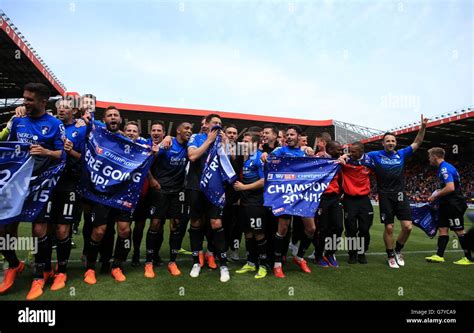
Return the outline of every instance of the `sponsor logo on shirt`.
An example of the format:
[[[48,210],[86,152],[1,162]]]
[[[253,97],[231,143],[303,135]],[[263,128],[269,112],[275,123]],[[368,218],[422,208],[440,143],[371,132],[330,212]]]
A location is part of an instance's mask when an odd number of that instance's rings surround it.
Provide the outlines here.
[[[34,135],[30,133],[24,133],[20,132],[16,134],[19,141],[24,142],[35,144],[37,144],[39,139],[37,135]]]
[[[171,157],[170,160],[170,165],[175,166],[181,166],[185,165],[186,161],[186,157]]]
[[[390,165],[398,165],[402,162],[398,154],[397,155],[393,155],[397,158],[392,158],[382,157],[381,160],[381,164]]]

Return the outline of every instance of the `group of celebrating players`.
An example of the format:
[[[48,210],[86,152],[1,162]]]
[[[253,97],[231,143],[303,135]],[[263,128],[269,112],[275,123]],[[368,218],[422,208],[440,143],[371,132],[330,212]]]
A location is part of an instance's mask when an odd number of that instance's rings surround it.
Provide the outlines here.
[[[123,125],[120,111],[112,105],[105,109],[102,121],[90,119],[95,107],[95,96],[88,94],[76,99],[65,98],[57,102],[57,113],[54,117],[45,110],[50,94],[45,84],[31,83],[24,88],[24,103],[0,134],[0,141],[18,141],[31,143],[30,153],[35,159],[34,171],[66,156],[66,168],[43,211],[32,225],[32,235],[38,239],[38,248],[35,254],[33,283],[26,299],[31,300],[42,296],[47,279],[54,279],[50,290],[60,290],[66,286],[68,262],[71,250],[72,225],[84,219],[82,231],[84,239],[83,258],[86,267],[84,283],[97,284],[96,265],[100,253],[101,272],[109,272],[118,283],[126,280],[123,267],[133,244],[132,266],[140,265],[140,246],[148,218],[150,222],[145,238],[146,248],[144,278],[155,278],[155,268],[161,261],[159,253],[163,240],[165,221],[169,220],[169,261],[166,268],[174,277],[181,274],[176,259],[188,228],[193,264],[189,276],[197,278],[205,264],[220,271],[220,281],[227,282],[230,278],[226,255],[237,261],[240,238],[244,233],[247,262],[236,274],[254,272],[257,279],[265,278],[271,269],[277,278],[286,277],[282,269],[289,247],[293,252],[293,261],[304,273],[312,273],[304,257],[306,251],[313,243],[315,264],[322,267],[339,267],[336,257],[337,243],[327,247],[327,239],[340,239],[344,230],[346,237],[360,237],[363,248],[350,248],[348,262],[366,264],[374,211],[370,199],[370,174],[376,175],[380,207],[380,218],[385,227],[383,236],[390,268],[398,268],[406,264],[402,252],[413,226],[409,202],[404,190],[404,163],[422,144],[428,120],[422,117],[420,129],[414,143],[397,151],[395,134],[387,133],[383,136],[383,150],[365,153],[362,143],[352,143],[345,154],[342,145],[325,133],[317,138],[314,148],[308,147],[307,138],[298,126],[291,125],[281,132],[272,124],[247,129],[239,143],[239,131],[235,125],[223,123],[219,114],[210,114],[203,118],[198,133],[193,134],[194,124],[185,121],[178,125],[175,136],[166,136],[164,122],[156,120],[151,125],[151,138],[141,138],[139,124],[131,120]],[[81,158],[92,122],[119,136],[151,148],[154,160],[133,213],[123,211],[81,198],[78,192],[81,170]],[[284,215],[274,216],[270,207],[264,207],[265,164],[270,155],[277,157],[308,157],[333,159],[342,166],[321,196],[319,208],[315,216],[304,217]],[[463,265],[474,264],[465,240],[463,218],[467,207],[461,189],[459,175],[454,167],[444,160],[443,148],[435,147],[428,150],[430,163],[438,168],[438,176],[443,186],[428,199],[440,202],[438,250],[436,254],[425,259],[430,262],[441,262],[449,240],[448,229],[455,231],[466,256],[455,263]],[[239,180],[226,188],[226,206],[222,209],[212,204],[200,189],[202,171],[211,146],[219,135]],[[1,250],[9,266],[0,287],[0,295],[12,287],[18,274],[24,270],[25,264],[17,258],[15,250]],[[18,237],[18,223],[0,224],[0,237]],[[401,221],[401,231],[394,243],[394,217]],[[53,238],[56,243],[57,266],[52,268]],[[205,254],[202,247],[206,238],[207,244]]]

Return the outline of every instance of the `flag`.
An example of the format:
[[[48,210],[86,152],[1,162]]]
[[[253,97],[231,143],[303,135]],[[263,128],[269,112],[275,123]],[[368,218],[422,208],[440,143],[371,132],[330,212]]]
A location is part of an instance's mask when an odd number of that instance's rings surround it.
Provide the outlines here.
[[[0,224],[6,224],[19,221],[28,222],[34,222],[49,200],[50,196],[60,177],[65,166],[65,160],[61,159],[58,163],[51,164],[33,173],[35,158],[29,155],[29,150],[30,144],[18,142],[0,142]]]
[[[80,194],[85,198],[98,203],[115,208],[131,212],[137,205],[143,184],[153,160],[153,156],[150,148],[138,144],[120,135],[112,133],[103,127],[92,125],[88,137],[81,159],[82,169],[80,185],[78,189]]]
[[[237,176],[225,151],[221,144],[221,136],[218,135],[208,154],[202,173],[200,183],[200,188],[208,200],[214,205],[220,208],[224,208],[226,199],[225,196],[225,183],[231,184],[236,180]],[[212,130],[219,129],[221,128],[216,126]]]
[[[314,217],[319,206],[321,196],[340,168],[340,164],[335,163],[335,159],[307,157],[276,157],[269,155],[265,169],[264,205],[272,208],[274,216],[289,215],[307,217]]]
[[[435,237],[437,230],[438,223],[439,217],[439,203],[440,202],[436,201],[432,203],[410,203],[411,212],[413,220],[413,224],[418,227],[422,230],[431,238]]]

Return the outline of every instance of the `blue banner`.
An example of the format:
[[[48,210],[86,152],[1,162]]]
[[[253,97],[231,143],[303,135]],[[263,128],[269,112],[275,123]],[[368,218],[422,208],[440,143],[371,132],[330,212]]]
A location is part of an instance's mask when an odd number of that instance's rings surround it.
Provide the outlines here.
[[[6,224],[19,221],[26,222],[31,222],[35,221],[49,199],[54,188],[58,182],[63,170],[65,166],[65,159],[42,170],[35,171],[35,176],[33,173],[35,159],[29,155],[30,143],[10,142],[0,142],[0,224]]]
[[[274,216],[289,215],[305,217],[314,217],[320,202],[320,197],[336,174],[340,170],[340,165],[335,163],[334,159],[308,157],[276,157],[269,155],[265,169],[264,205],[272,208]]]
[[[208,200],[214,205],[220,208],[224,208],[226,199],[225,196],[225,183],[231,184],[238,178],[225,151],[221,144],[221,136],[218,135],[208,155],[201,175],[200,188]]]
[[[438,223],[439,217],[439,203],[436,201],[432,203],[410,203],[412,217],[414,225],[418,227],[422,230],[431,238],[435,237],[437,230]]]
[[[106,128],[93,125],[88,137],[82,157],[82,166],[81,183],[79,187],[79,191],[83,197],[92,201],[108,206],[129,212],[133,211],[137,204],[145,178],[153,161],[153,156],[150,148],[137,144],[126,138],[120,135],[109,132]]]

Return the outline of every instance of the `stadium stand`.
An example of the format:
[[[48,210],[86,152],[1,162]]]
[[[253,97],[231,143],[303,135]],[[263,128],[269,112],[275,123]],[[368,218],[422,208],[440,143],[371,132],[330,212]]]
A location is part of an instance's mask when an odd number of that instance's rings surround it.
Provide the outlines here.
[[[469,204],[474,205],[474,183],[473,179],[474,171],[474,144],[472,140],[474,136],[474,110],[471,107],[433,117],[428,127],[424,142],[418,153],[411,158],[406,168],[407,189],[410,200],[416,202],[421,201],[425,201],[434,190],[440,186],[436,174],[435,169],[429,165],[427,153],[427,149],[437,146],[445,149],[447,153],[446,160],[454,165],[459,171],[462,181],[463,192],[466,196]],[[397,135],[398,144],[400,148],[409,145],[414,139],[419,128],[418,124],[411,124],[388,130]],[[369,151],[381,149],[382,136],[379,135],[374,137],[361,140],[365,145],[367,151]],[[373,190],[373,199],[376,200],[375,189],[375,182],[372,182]]]

